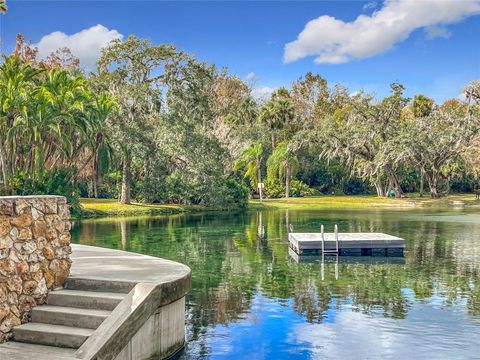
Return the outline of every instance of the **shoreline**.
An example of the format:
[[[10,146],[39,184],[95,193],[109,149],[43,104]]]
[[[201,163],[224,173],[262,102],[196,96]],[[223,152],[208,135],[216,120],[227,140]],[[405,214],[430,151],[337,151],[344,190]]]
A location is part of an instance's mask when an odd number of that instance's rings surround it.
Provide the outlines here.
[[[82,209],[80,214],[75,217],[75,219],[103,218],[114,217],[143,216],[166,215],[173,215],[191,212],[202,211],[198,208],[193,206],[186,206],[171,204],[143,204],[139,203],[121,204],[115,199],[103,199],[81,198],[80,202]]]
[[[347,210],[369,209],[373,208],[378,209],[398,210],[429,209],[447,210],[452,209],[480,209],[480,200],[475,200],[475,194],[453,194],[442,198],[434,199],[426,196],[422,197],[415,195],[403,199],[382,198],[372,195],[357,195],[353,196],[339,195],[334,196],[330,195],[312,197],[294,198],[266,199],[262,201],[257,199],[249,201],[249,206],[244,210],[284,210],[288,209],[297,210],[338,210],[342,209]],[[74,219],[106,218],[146,216],[175,215],[219,211],[214,209],[197,206],[189,206],[170,204],[146,204],[134,203],[127,205],[118,203],[115,199],[96,199],[82,198],[80,202],[82,207],[82,213]],[[237,212],[243,209],[233,209],[225,211]]]
[[[281,210],[291,209],[294,210],[338,210],[342,209],[347,210],[370,209],[402,210],[425,209],[431,209],[446,210],[463,208],[468,209],[480,209],[480,200],[475,200],[475,194],[454,194],[439,198],[433,199],[428,196],[421,197],[415,194],[413,194],[408,197],[400,199],[382,197],[378,197],[374,195],[357,195],[353,196],[337,195],[328,195],[315,197],[268,199],[261,201],[256,199],[249,202],[249,209],[264,210],[272,209]]]

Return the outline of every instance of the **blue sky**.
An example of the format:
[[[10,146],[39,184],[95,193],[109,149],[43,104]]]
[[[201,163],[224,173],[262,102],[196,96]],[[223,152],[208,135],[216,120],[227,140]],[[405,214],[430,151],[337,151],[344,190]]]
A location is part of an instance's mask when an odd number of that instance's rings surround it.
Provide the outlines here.
[[[341,83],[354,92],[362,87],[381,96],[388,92],[388,84],[395,81],[401,82],[407,87],[408,95],[423,93],[439,101],[458,96],[463,85],[474,79],[480,79],[480,4],[480,0],[450,1],[446,0],[426,1],[391,0],[386,2],[359,1],[273,2],[218,2],[106,1],[9,1],[9,12],[0,18],[0,33],[2,52],[12,51],[16,33],[21,33],[41,48],[40,53],[47,53],[55,46],[69,45],[87,66],[91,66],[102,44],[114,37],[131,34],[151,39],[155,43],[171,43],[203,60],[225,67],[240,77],[249,79],[259,94],[280,86],[287,86],[309,71],[320,74],[332,84]],[[65,34],[48,35],[58,31]],[[387,29],[385,23],[392,24]]]

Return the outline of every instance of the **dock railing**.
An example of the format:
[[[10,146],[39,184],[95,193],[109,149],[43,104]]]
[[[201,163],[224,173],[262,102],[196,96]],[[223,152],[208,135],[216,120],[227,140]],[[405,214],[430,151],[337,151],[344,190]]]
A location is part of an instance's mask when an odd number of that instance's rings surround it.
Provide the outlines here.
[[[336,223],[334,226],[334,231],[335,245],[335,249],[325,249],[325,240],[324,227],[322,223],[321,228],[321,233],[322,249],[322,253],[334,253],[338,254],[339,252],[339,243],[338,226]]]
[[[321,224],[321,246],[322,254],[327,253],[339,254],[339,241],[338,226],[336,223],[334,226],[335,249],[325,249],[325,235],[324,226],[325,225]],[[290,238],[290,234],[293,233],[293,226],[290,222],[290,224],[288,224],[288,238]]]

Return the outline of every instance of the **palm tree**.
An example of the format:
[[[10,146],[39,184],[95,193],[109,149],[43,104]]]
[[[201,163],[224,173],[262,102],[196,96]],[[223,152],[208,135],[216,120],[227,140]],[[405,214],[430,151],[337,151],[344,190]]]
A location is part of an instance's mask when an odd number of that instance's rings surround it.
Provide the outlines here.
[[[263,157],[263,145],[260,143],[254,143],[241,153],[239,160],[235,161],[234,168],[236,170],[245,169],[244,177],[249,177],[251,182],[252,187],[259,190],[260,200],[263,199],[261,183],[262,183],[261,172],[261,164]]]
[[[267,175],[268,179],[272,181],[276,179],[280,179],[285,181],[285,197],[288,198],[290,194],[290,184],[292,177],[296,174],[298,167],[298,161],[296,157],[288,148],[288,144],[286,141],[279,144],[275,149],[269,158],[267,162]]]
[[[33,134],[31,156],[34,160],[30,171],[41,175],[44,170],[50,170],[59,165],[71,167],[78,163],[78,155],[88,145],[89,135],[89,120],[86,116],[86,108],[90,101],[91,96],[87,88],[87,82],[83,75],[72,75],[65,69],[55,68],[47,71],[42,82],[38,86],[37,95],[34,99],[28,123],[30,130]]]
[[[91,124],[93,127],[93,134],[91,146],[91,151],[93,159],[93,169],[92,180],[94,197],[98,199],[98,188],[101,181],[102,173],[105,173],[108,169],[113,160],[114,152],[109,138],[109,134],[107,130],[107,119],[113,110],[117,106],[116,101],[106,94],[101,94],[100,96],[96,97],[90,110]]]
[[[36,69],[28,64],[24,64],[20,59],[14,56],[4,57],[4,61],[0,66],[0,102],[2,105],[0,108],[0,165],[3,185],[5,193],[9,193],[9,180],[14,173],[16,168],[19,164],[17,157],[22,145],[14,135],[20,123],[28,118],[29,108],[31,104],[31,97],[36,95],[36,89],[35,80],[42,71],[41,69]]]
[[[272,150],[275,149],[275,135],[276,131],[285,128],[293,119],[294,115],[289,93],[286,89],[282,88],[273,93],[271,99],[260,109],[259,120],[269,128],[271,132],[272,146]]]
[[[15,175],[21,174],[34,181],[40,180],[46,172],[59,167],[77,168],[78,175],[86,165],[94,158],[94,171],[98,183],[99,173],[104,167],[108,146],[105,135],[106,119],[114,104],[113,100],[106,95],[93,96],[88,89],[86,80],[83,74],[74,74],[69,70],[58,68],[47,68],[42,65],[38,66],[23,60],[18,56],[8,56],[0,66],[0,148],[0,181],[3,185],[3,193],[13,193],[11,182]],[[92,154],[90,160],[87,154]]]
[[[6,13],[8,8],[7,9],[6,0],[0,0],[0,13],[4,14]]]

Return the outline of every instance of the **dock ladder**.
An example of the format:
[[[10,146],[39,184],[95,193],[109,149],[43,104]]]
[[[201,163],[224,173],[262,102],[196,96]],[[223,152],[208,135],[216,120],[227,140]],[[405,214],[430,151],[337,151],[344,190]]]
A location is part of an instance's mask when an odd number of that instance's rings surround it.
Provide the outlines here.
[[[321,234],[322,250],[322,254],[326,253],[339,254],[339,247],[338,230],[338,226],[336,223],[334,227],[335,245],[335,249],[325,249],[325,237],[324,226],[322,223],[321,228]]]

